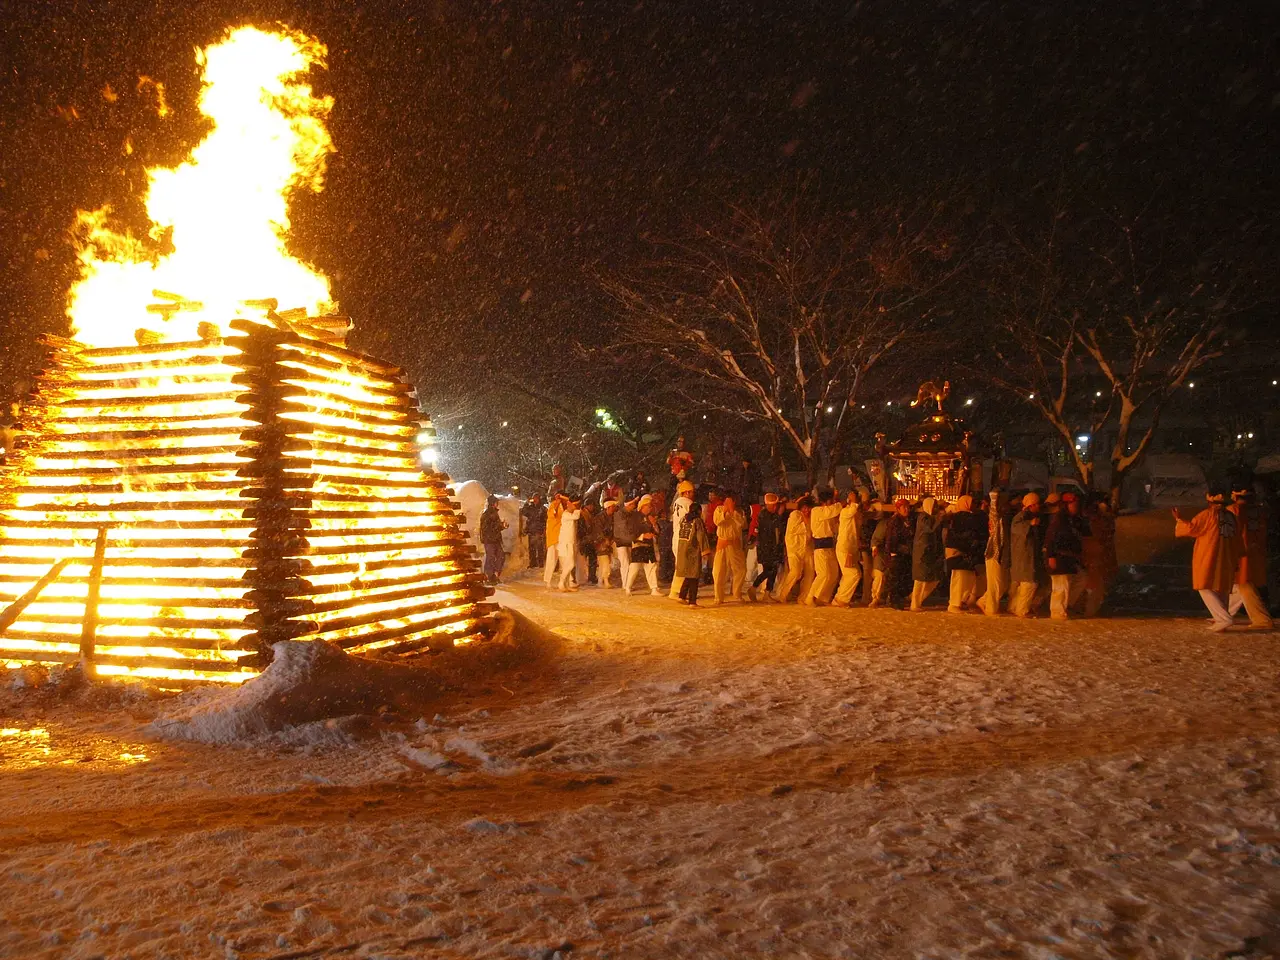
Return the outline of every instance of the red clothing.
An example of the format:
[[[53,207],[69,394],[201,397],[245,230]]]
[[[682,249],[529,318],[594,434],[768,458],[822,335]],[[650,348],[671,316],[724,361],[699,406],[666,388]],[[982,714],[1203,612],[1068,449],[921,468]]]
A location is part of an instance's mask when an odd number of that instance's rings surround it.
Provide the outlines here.
[[[1220,504],[1214,503],[1188,521],[1177,518],[1175,528],[1176,537],[1195,537],[1192,564],[1192,588],[1196,590],[1209,590],[1224,594],[1229,593],[1235,579],[1237,563],[1242,551],[1242,544],[1236,515]]]
[[[1241,549],[1234,582],[1262,587],[1267,585],[1267,530],[1268,518],[1265,510],[1262,506],[1237,501],[1228,508],[1238,519],[1238,529],[1242,540]]]

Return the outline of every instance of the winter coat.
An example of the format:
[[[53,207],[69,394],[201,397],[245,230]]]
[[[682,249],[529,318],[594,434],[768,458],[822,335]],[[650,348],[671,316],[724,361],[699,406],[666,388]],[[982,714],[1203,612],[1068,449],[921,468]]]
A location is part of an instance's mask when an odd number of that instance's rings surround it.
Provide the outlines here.
[[[777,563],[784,559],[784,539],[786,519],[784,513],[777,513],[763,509],[758,516],[756,536],[757,561],[762,564]]]
[[[1064,509],[1054,515],[1048,526],[1045,536],[1044,547],[1047,568],[1050,575],[1073,575],[1081,571],[1083,566],[1084,538],[1089,533],[1088,521],[1081,515],[1072,515]]]
[[[648,493],[650,488],[646,479],[642,478],[634,478],[628,483],[627,494],[627,499],[630,500],[636,499]]]
[[[612,537],[618,547],[629,547],[632,543],[635,533],[639,529],[637,519],[643,517],[635,510],[628,510],[620,505],[613,515]]]
[[[676,561],[675,576],[683,578],[701,578],[704,557],[710,550],[708,536],[700,515],[695,511],[686,511],[686,515],[676,527],[675,533],[676,551]]]
[[[1083,550],[1083,559],[1087,580],[1087,585],[1092,589],[1100,588],[1114,577],[1118,569],[1115,534],[1116,529],[1115,518],[1109,513],[1095,513],[1089,519],[1089,535],[1084,539]]]
[[[941,534],[942,516],[938,505],[935,501],[932,512],[927,512],[922,508],[917,516],[912,551],[912,580],[924,582],[937,582],[942,580],[945,572],[944,559],[944,551]]]
[[[1262,587],[1267,586],[1267,536],[1268,518],[1266,509],[1258,504],[1235,502],[1228,508],[1236,515],[1242,540],[1240,557],[1237,566],[1235,582]]]
[[[525,531],[532,540],[545,536],[547,524],[547,510],[544,505],[530,502],[521,507],[521,515],[525,523]]]
[[[1178,518],[1175,524],[1175,535],[1179,537],[1195,537],[1192,562],[1192,588],[1196,590],[1210,590],[1224,594],[1229,592],[1235,580],[1237,564],[1243,549],[1242,537],[1235,513],[1215,502],[1188,521]]]
[[[1047,578],[1042,550],[1044,525],[1044,519],[1041,515],[1022,510],[1012,520],[1010,528],[1010,582],[1042,582]]]
[[[608,554],[613,548],[612,533],[612,518],[602,511],[597,510],[588,518],[584,513],[585,527],[583,535],[584,549],[588,547],[597,554]]]
[[[910,515],[903,517],[895,513],[887,516],[882,549],[886,556],[903,555],[910,556],[912,552],[915,534],[915,518]]]
[[[501,543],[503,538],[503,530],[504,524],[496,505],[486,507],[480,518],[479,529],[481,542],[485,544]]]
[[[1010,564],[1010,531],[1011,517],[1007,511],[1004,498],[1000,497],[990,511],[987,517],[988,534],[984,552],[984,560],[998,560],[1003,567],[1008,568]]]
[[[746,524],[745,515],[739,510],[728,511],[722,504],[715,509],[713,518],[716,528],[716,550],[729,549],[745,551],[744,536],[744,529]]]
[[[982,515],[969,509],[958,510],[949,516],[943,530],[943,543],[946,556],[946,569],[951,570],[973,570],[984,563],[983,539],[987,523]]]
[[[793,510],[789,516],[785,536],[785,543],[788,556],[793,556],[802,558],[812,554],[813,548],[813,541],[808,524],[801,510]]]
[[[635,513],[641,519],[634,532],[631,554],[631,562],[636,563],[656,563],[657,559],[656,543],[657,533],[656,517]]]
[[[873,570],[887,571],[889,558],[888,545],[888,535],[890,531],[890,521],[894,519],[893,515],[882,516],[876,525],[871,538],[871,543],[873,558]]]

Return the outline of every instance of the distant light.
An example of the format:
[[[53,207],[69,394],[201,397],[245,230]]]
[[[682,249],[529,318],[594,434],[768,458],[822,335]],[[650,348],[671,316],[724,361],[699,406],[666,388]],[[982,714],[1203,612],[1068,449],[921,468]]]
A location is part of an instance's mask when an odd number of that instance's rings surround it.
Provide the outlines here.
[[[1237,440],[1242,439],[1242,434],[1237,434]]]
[[[438,461],[438,452],[433,447],[422,450],[421,459],[424,463],[434,467]]]
[[[1195,383],[1193,382],[1189,382],[1188,384],[1188,388],[1190,389],[1194,389],[1195,385]]]
[[[1247,434],[1247,438],[1249,439],[1253,439],[1255,434],[1251,432]]]
[[[704,414],[702,415],[702,419],[706,420],[708,415]]]
[[[1036,395],[1033,391],[1032,393],[1030,393],[1028,397],[1030,400],[1034,400]]]
[[[457,430],[461,430],[463,429],[463,425],[460,424],[457,426]]]
[[[1082,450],[1082,447],[1080,443],[1076,443],[1074,448],[1078,451]]]
[[[501,425],[504,428],[508,427],[508,421],[503,421]]]
[[[866,410],[866,405],[862,403],[861,408],[862,409]]]
[[[650,415],[646,417],[646,422],[652,422],[653,419],[651,415]]]
[[[1280,385],[1280,380],[1273,380],[1271,385],[1275,386]]]
[[[1079,443],[1083,444],[1088,443],[1090,439],[1090,435],[1086,434],[1082,434],[1076,438]]]
[[[886,406],[892,406],[892,401],[888,401],[886,404]]]
[[[826,407],[826,411],[828,414],[833,413],[834,408],[830,405]]]
[[[1097,397],[1102,397],[1102,393],[1101,391],[1097,391],[1095,395]]]
[[[973,398],[967,398],[965,401],[965,406],[969,406],[973,405],[974,401]]]

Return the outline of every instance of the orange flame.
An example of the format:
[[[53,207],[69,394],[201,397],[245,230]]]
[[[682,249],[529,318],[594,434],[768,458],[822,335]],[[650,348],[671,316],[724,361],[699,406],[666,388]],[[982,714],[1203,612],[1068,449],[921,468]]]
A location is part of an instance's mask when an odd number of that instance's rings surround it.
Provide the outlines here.
[[[204,73],[199,109],[214,125],[186,162],[175,168],[149,167],[146,209],[151,224],[148,241],[115,231],[109,226],[110,208],[78,213],[81,277],[69,292],[68,307],[74,338],[92,347],[131,346],[140,327],[168,341],[195,340],[200,322],[222,325],[236,317],[258,318],[262,313],[244,302],[274,297],[282,308],[304,308],[313,315],[333,309],[327,278],[286,251],[289,197],[297,189],[322,190],[326,159],[333,147],[324,123],[333,99],[315,96],[302,77],[312,66],[324,66],[325,46],[300,34],[243,27],[229,31],[224,40],[196,52]],[[167,301],[160,310],[153,306],[159,298]],[[167,241],[170,251],[156,253]]]

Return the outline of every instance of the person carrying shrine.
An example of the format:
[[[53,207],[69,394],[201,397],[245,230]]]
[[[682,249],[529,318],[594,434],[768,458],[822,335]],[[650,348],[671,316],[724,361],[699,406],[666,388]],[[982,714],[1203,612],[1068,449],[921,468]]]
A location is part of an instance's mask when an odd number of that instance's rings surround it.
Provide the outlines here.
[[[785,555],[785,519],[784,515],[785,501],[776,493],[764,494],[764,505],[757,519],[756,528],[756,561],[762,569],[748,590],[748,598],[754,602],[757,598],[757,589],[763,584],[765,588],[762,597],[766,602],[772,602],[778,571]]]
[[[978,605],[984,614],[991,616],[999,616],[1002,601],[1010,586],[1010,524],[1012,518],[1007,497],[1002,489],[997,488],[989,491],[990,507],[987,515],[988,533],[984,554],[986,577],[986,590]]]
[[[716,531],[713,571],[714,603],[723,603],[726,598],[741,602],[746,569],[745,531],[746,519],[742,511],[738,509],[734,494],[729,493],[716,508],[713,515]]]
[[[1085,575],[1083,567],[1084,541],[1089,532],[1087,521],[1082,513],[1082,505],[1078,496],[1070,491],[1062,494],[1058,512],[1052,517],[1045,534],[1044,551],[1051,582],[1050,613],[1051,619],[1068,620],[1070,610],[1082,594],[1085,587]]]
[[[815,575],[813,584],[808,594],[802,598],[805,605],[827,605],[833,597],[841,576],[840,564],[837,557],[836,544],[840,517],[843,507],[835,498],[834,490],[824,487],[817,494],[817,503],[810,512],[810,528],[813,538]]]
[[[805,494],[798,499],[788,518],[785,536],[787,571],[779,591],[779,599],[783,602],[789,602],[799,586],[798,599],[806,597],[812,586],[814,575],[813,542],[809,524],[812,502]]]
[[[910,611],[917,612],[922,610],[923,604],[936,588],[943,576],[945,568],[941,529],[943,516],[942,506],[934,497],[925,497],[917,514],[911,556],[911,575],[913,583],[910,605]]]
[[[1020,618],[1032,617],[1046,594],[1047,573],[1044,562],[1043,545],[1045,527],[1041,513],[1041,501],[1038,494],[1030,492],[1023,497],[1020,509],[1010,524],[1010,589],[1009,612]]]

